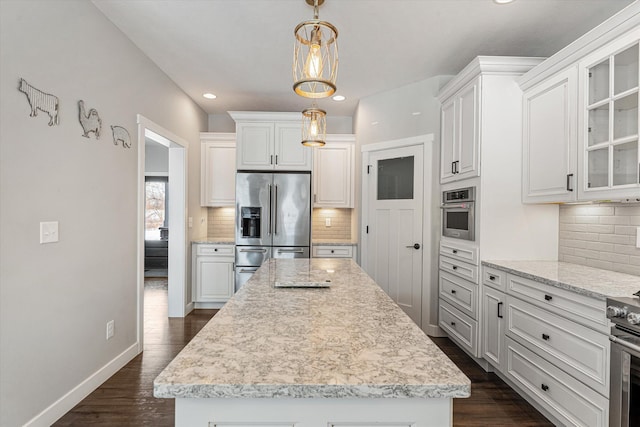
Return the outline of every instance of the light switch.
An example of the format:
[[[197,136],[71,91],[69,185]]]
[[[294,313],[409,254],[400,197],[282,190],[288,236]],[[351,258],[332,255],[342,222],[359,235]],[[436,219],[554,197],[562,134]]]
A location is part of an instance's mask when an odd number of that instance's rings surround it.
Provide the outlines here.
[[[191,228],[193,227],[193,219],[192,217],[188,217],[188,227]]]
[[[328,217],[326,218],[325,219],[325,226],[327,227],[331,227],[331,219],[332,218]]]
[[[52,222],[40,222],[40,242],[41,244],[57,242],[59,241],[58,224],[57,220]]]

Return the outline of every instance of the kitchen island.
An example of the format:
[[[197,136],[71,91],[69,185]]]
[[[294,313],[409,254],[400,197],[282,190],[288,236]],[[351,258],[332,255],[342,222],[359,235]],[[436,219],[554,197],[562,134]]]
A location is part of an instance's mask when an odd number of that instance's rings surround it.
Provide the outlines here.
[[[201,426],[206,427],[232,425],[315,427],[338,426],[447,426],[452,422],[452,399],[469,397],[470,381],[352,259],[316,259],[272,260],[264,264],[154,381],[154,396],[161,398],[175,398],[176,426]],[[318,285],[318,288],[276,287]]]

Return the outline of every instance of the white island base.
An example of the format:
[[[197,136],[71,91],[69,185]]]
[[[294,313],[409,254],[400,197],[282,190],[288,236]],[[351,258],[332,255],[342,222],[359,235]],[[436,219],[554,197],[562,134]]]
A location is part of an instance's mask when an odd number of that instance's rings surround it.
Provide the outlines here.
[[[452,398],[402,398],[398,399],[352,398],[215,398],[175,398],[175,427],[333,427],[349,426],[372,427],[443,427],[452,425]]]

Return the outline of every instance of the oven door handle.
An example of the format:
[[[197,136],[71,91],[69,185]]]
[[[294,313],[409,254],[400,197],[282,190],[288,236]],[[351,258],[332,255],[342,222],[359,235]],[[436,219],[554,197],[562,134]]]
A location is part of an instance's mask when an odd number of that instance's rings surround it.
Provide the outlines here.
[[[631,343],[614,336],[610,336],[609,338],[611,342],[612,342],[626,349],[634,352],[637,357],[640,357],[640,346]]]
[[[471,204],[474,202],[465,202],[461,203],[449,203],[443,204],[439,207],[442,209],[458,208],[467,209],[471,208]]]

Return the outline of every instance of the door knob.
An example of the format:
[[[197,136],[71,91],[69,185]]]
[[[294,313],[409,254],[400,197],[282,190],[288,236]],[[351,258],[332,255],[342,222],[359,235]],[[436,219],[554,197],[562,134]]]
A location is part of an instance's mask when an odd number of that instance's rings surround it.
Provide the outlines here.
[[[406,246],[406,248],[409,248],[420,249],[420,247],[421,247],[419,243],[415,243],[414,245]]]

